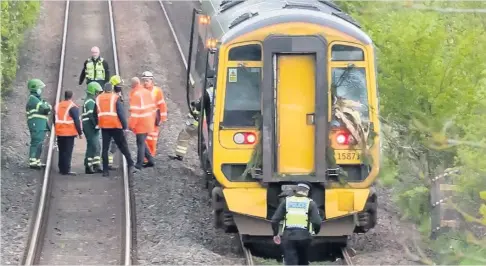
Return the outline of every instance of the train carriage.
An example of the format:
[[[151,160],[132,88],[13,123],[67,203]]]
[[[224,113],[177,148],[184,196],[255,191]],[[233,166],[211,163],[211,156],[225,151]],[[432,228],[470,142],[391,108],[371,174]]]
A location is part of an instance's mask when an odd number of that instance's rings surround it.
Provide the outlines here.
[[[291,181],[309,181],[312,185],[312,198],[317,204],[324,221],[319,234],[314,239],[314,245],[331,243],[337,247],[346,244],[347,237],[354,233],[365,233],[376,224],[377,196],[372,186],[379,172],[380,144],[375,55],[372,39],[360,29],[360,25],[330,1],[306,0],[295,1],[273,0],[211,0],[201,2],[202,9],[194,11],[188,73],[195,79],[195,93],[190,97],[199,97],[210,81],[214,82],[214,93],[211,105],[212,115],[209,123],[199,123],[198,152],[205,172],[214,210],[214,224],[228,232],[239,232],[248,244],[271,242],[270,220]],[[260,166],[247,171],[255,149],[259,149],[261,156]],[[200,121],[206,118],[201,111]]]

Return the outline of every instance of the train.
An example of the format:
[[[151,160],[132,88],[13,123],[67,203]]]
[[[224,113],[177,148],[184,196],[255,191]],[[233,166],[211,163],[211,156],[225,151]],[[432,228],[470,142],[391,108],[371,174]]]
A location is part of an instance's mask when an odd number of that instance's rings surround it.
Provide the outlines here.
[[[203,106],[210,106],[211,117],[206,117],[205,111],[195,115],[200,120],[198,131],[198,154],[212,204],[214,225],[228,233],[238,232],[254,254],[269,257],[279,257],[272,240],[271,218],[279,204],[286,195],[290,195],[296,181],[306,181],[312,185],[311,197],[316,203],[323,221],[320,233],[314,236],[312,247],[319,253],[327,253],[332,261],[332,250],[346,247],[350,235],[357,233],[365,233],[376,226],[378,197],[374,184],[379,174],[381,150],[380,146],[379,95],[377,87],[376,50],[372,40],[355,20],[332,1],[310,0],[207,0],[201,1],[201,8],[193,10],[187,73],[187,98],[199,98],[209,86],[213,87],[212,102],[203,102]]]

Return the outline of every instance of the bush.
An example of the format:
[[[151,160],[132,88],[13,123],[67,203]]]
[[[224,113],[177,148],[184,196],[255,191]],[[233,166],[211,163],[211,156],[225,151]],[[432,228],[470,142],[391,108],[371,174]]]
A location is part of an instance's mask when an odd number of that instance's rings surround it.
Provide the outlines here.
[[[486,164],[482,157],[486,149],[486,71],[486,16],[481,13],[438,13],[436,8],[485,8],[486,2],[421,1],[414,6],[409,0],[409,8],[405,8],[406,0],[390,3],[376,2],[338,1],[339,5],[361,23],[376,45],[378,58],[378,80],[381,99],[381,114],[384,125],[384,157],[380,182],[392,188],[395,202],[404,217],[418,224],[421,232],[428,237],[430,230],[431,207],[429,201],[432,178],[450,167],[457,166],[461,168],[461,174],[452,178],[458,189],[449,204],[458,210],[469,224],[466,230],[445,234],[435,241],[424,240],[438,255],[433,259],[440,263],[453,264],[486,264],[486,239],[478,237],[486,231],[486,206],[481,198],[486,198]],[[431,11],[416,8],[417,5],[436,9]],[[423,262],[432,262],[424,258]]]
[[[8,92],[11,85],[15,78],[17,69],[17,59],[20,46],[22,45],[24,33],[28,28],[33,26],[37,20],[40,9],[40,1],[1,1],[1,9],[2,13],[1,20],[1,64],[0,68],[1,72],[0,80],[1,86],[1,91],[2,95]]]

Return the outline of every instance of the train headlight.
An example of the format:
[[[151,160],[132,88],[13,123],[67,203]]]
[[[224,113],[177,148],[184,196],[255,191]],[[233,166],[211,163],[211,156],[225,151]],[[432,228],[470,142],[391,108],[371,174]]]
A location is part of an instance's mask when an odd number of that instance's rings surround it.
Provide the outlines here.
[[[200,15],[199,18],[199,24],[205,25],[210,24],[210,17],[205,15]]]
[[[234,142],[237,144],[243,144],[245,140],[245,137],[243,133],[236,133],[233,138]]]
[[[233,137],[234,142],[237,144],[254,144],[256,141],[256,136],[254,133],[250,132],[237,132]]]

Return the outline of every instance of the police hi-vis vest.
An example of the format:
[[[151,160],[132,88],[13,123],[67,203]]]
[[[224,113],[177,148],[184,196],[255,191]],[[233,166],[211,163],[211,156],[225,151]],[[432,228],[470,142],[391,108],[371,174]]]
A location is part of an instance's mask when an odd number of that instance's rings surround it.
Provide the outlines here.
[[[86,78],[90,80],[105,80],[105,70],[103,64],[104,59],[101,56],[100,59],[96,62],[96,66],[94,63],[93,59],[89,58],[87,63],[85,73],[86,71]]]
[[[286,198],[286,213],[285,220],[283,226],[283,231],[287,228],[298,228],[313,231],[309,222],[308,213],[309,207],[312,200],[307,197],[302,197],[292,196]]]

